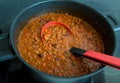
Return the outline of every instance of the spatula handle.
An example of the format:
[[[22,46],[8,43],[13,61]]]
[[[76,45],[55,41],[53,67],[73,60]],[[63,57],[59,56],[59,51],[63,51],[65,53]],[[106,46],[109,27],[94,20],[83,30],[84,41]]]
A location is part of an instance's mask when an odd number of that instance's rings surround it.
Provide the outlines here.
[[[88,50],[82,54],[84,55],[84,56],[95,60],[103,63],[107,65],[109,65],[120,69],[120,58],[119,58],[105,54],[104,54],[90,50]]]

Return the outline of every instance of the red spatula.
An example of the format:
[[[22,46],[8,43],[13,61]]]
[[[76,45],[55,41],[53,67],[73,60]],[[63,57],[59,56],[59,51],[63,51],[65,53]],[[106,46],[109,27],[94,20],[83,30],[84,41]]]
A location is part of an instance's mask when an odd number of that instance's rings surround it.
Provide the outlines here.
[[[107,65],[120,69],[120,58],[119,58],[105,54],[104,54],[97,52],[96,52],[92,50],[85,50],[73,47],[73,48],[70,49],[70,51],[76,55],[81,55],[90,59],[103,63],[103,64]]]

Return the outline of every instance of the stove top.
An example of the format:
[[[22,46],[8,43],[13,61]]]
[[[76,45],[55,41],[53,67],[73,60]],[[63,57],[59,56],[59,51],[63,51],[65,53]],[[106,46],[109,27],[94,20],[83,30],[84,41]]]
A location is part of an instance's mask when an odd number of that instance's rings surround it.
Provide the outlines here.
[[[120,33],[120,8],[119,3],[120,5],[120,0],[115,0],[117,1],[111,0],[74,0],[85,4],[93,8],[99,12],[105,17],[110,16],[108,15],[113,16],[113,19],[117,20],[117,26],[115,26],[114,22],[109,21],[111,22],[110,23],[113,27],[115,30],[117,41],[117,49],[115,53],[116,57],[120,57],[120,37],[119,39]],[[0,34],[4,33],[8,33],[10,29],[10,27],[13,21],[19,12],[23,10],[25,8],[33,4],[42,1],[46,1],[44,0],[0,0],[0,30]],[[0,71],[0,83],[20,83],[24,81],[24,82],[39,83],[34,79],[33,79],[27,71],[22,63],[16,58],[14,59],[9,61],[1,62],[0,65],[1,66]],[[104,71],[96,75],[91,79],[90,78],[89,82],[94,83],[120,83],[120,78],[119,80],[120,74],[120,70],[115,69],[110,67],[106,67]],[[0,45],[1,46],[0,49],[4,47]],[[1,50],[0,53],[1,55]]]

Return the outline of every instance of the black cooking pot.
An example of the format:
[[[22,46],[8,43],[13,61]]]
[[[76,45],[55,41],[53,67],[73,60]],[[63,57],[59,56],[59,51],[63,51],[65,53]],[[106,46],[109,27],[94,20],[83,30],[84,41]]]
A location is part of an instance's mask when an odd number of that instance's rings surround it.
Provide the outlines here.
[[[103,40],[105,49],[105,53],[111,55],[113,55],[116,47],[116,41],[115,34],[113,29],[106,19],[100,14],[98,12],[87,6],[78,2],[73,1],[69,0],[70,1],[64,0],[58,0],[56,1],[47,1],[41,2],[31,6],[23,11],[17,16],[12,25],[10,32],[10,36],[9,38],[11,47],[12,47],[17,57],[26,65],[33,76],[39,81],[41,81],[47,83],[47,82],[52,83],[78,83],[76,82],[82,83],[89,79],[90,78],[94,75],[102,71],[104,67],[104,66],[99,69],[98,70],[86,75],[75,77],[63,77],[53,76],[46,73],[41,72],[41,71],[34,68],[30,65],[23,59],[18,51],[17,45],[18,41],[18,37],[20,32],[23,28],[28,20],[37,16],[40,15],[50,12],[59,12],[66,13],[66,12],[71,15],[84,19],[87,22],[92,25],[101,36]],[[9,55],[2,56],[1,55],[0,60],[3,61],[8,59],[12,59],[13,58],[12,54],[7,54]],[[3,34],[1,37],[2,41],[5,37]]]

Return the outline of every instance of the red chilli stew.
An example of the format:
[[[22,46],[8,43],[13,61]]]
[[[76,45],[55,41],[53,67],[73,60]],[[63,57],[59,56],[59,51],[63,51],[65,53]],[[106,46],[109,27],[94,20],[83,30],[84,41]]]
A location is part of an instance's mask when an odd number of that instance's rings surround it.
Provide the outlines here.
[[[103,52],[104,50],[104,48],[102,40],[100,36],[92,26],[80,18],[69,15],[66,13],[67,14],[59,13],[49,13],[47,14],[41,15],[37,17],[31,19],[25,26],[21,32],[18,39],[18,48],[21,55],[25,60],[27,62],[34,67],[43,72],[45,72],[52,75],[61,76],[69,76],[67,77],[75,76],[79,76],[87,74],[96,70],[101,66],[101,64],[91,60],[85,58],[81,56],[82,57],[78,57],[70,53],[69,49],[72,47],[76,47],[87,50],[94,50],[99,52]],[[48,26],[42,33],[43,28],[41,27],[45,26],[45,24],[53,21],[60,23],[63,23],[68,26],[69,26],[70,30],[69,32],[64,26],[57,25]],[[44,42],[43,40],[44,37]]]

